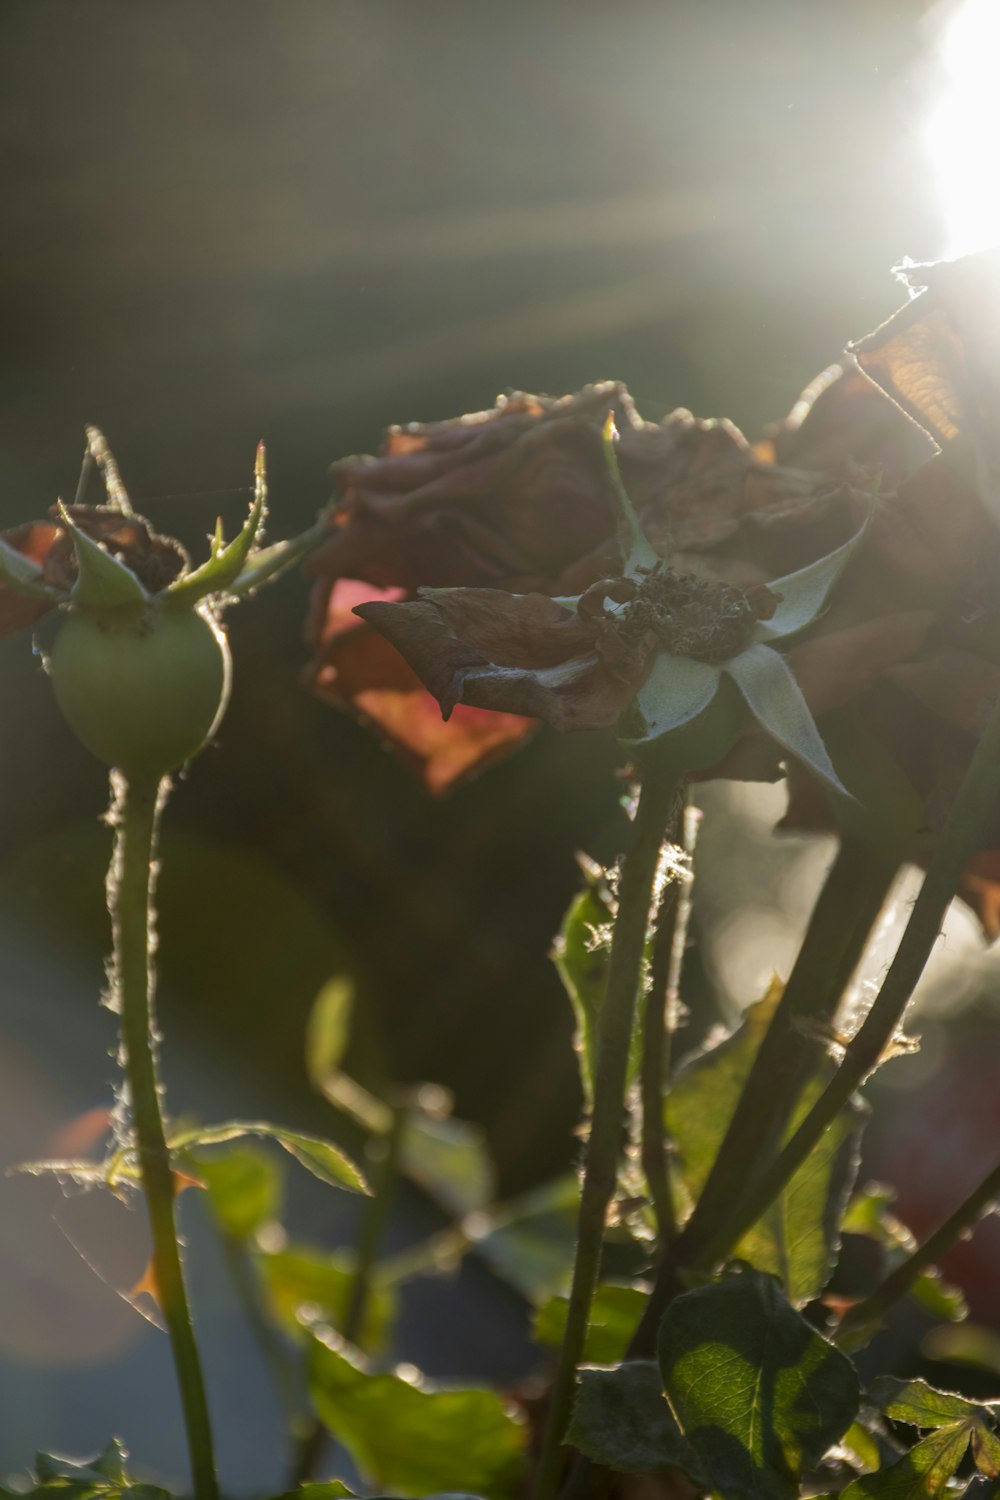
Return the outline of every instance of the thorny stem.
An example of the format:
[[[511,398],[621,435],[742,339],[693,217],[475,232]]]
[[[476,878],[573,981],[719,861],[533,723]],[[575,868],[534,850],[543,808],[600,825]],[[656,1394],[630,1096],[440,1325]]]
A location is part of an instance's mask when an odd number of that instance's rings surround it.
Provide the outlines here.
[[[857,1339],[874,1332],[886,1311],[907,1294],[919,1276],[938,1261],[969,1230],[989,1211],[1000,1194],[1000,1163],[998,1163],[969,1195],[924,1243],[911,1252],[882,1282],[872,1293],[848,1311],[833,1334],[833,1341],[853,1347]]]
[[[372,1276],[382,1242],[397,1178],[397,1169],[407,1121],[407,1104],[398,1102],[392,1105],[389,1126],[378,1142],[379,1158],[372,1180],[372,1194],[366,1201],[358,1242],[352,1280],[348,1291],[341,1332],[347,1342],[360,1347],[372,1289]],[[314,1476],[327,1441],[327,1426],[317,1419],[310,1426],[303,1438],[294,1462],[292,1484],[297,1487],[310,1481]]]
[[[897,861],[879,859],[859,841],[843,839],[816,902],[794,966],[740,1096],[725,1135],[693,1213],[676,1241],[662,1256],[652,1296],[629,1349],[630,1357],[646,1357],[652,1352],[661,1315],[679,1289],[678,1271],[695,1263],[706,1240],[723,1232],[734,1207],[741,1203],[758,1163],[775,1151],[810,1072],[816,1066],[818,1043],[808,1026],[831,1020],[862,955],[897,870]]]
[[[116,992],[120,1006],[121,1037],[135,1140],[153,1242],[152,1263],[157,1294],[171,1342],[186,1429],[196,1500],[217,1500],[218,1492],[211,1428],[200,1361],[186,1288],[176,1225],[174,1181],[161,1108],[153,1009],[154,973],[151,957],[154,947],[154,916],[152,902],[156,871],[155,858],[159,819],[170,788],[169,780],[150,777],[128,779],[116,770],[112,775],[111,821],[116,830],[115,849],[106,886],[113,930]]]
[[[665,1082],[670,1070],[670,1056],[680,1008],[679,981],[691,904],[690,889],[692,877],[690,866],[700,813],[689,804],[680,812],[681,829],[668,830],[668,838],[680,830],[688,863],[676,869],[663,894],[657,916],[650,965],[650,986],[643,1019],[642,1063],[640,1077],[642,1167],[656,1219],[659,1244],[665,1246],[676,1237],[677,1227],[664,1127],[663,1108]]]
[[[815,1105],[746,1198],[726,1230],[706,1244],[692,1265],[699,1269],[712,1266],[725,1257],[776,1198],[863,1081],[876,1066],[896,1032],[940,932],[943,919],[1000,791],[1000,699],[996,701],[937,844],[894,958],[878,994],[862,1026],[847,1047],[843,1061]]]
[[[584,1157],[584,1175],[577,1227],[576,1250],[565,1331],[558,1362],[533,1500],[551,1500],[558,1488],[564,1461],[563,1443],[571,1409],[577,1366],[582,1356],[592,1300],[598,1277],[607,1213],[615,1190],[618,1161],[622,1145],[626,1070],[645,944],[656,885],[664,831],[673,815],[677,791],[674,779],[650,772],[643,782],[635,815],[631,845],[622,868],[605,995],[599,1016],[593,1109]]]

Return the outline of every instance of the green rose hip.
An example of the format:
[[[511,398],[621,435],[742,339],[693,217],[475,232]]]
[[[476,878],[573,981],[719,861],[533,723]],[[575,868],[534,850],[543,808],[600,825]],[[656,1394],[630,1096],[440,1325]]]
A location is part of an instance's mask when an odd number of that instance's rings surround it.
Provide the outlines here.
[[[231,679],[231,659],[225,635],[211,616],[198,609],[170,609],[154,604],[143,610],[71,611],[62,624],[50,657],[49,672],[59,708],[82,743],[101,760],[131,775],[162,776],[178,768],[199,752],[215,733],[227,706]]]

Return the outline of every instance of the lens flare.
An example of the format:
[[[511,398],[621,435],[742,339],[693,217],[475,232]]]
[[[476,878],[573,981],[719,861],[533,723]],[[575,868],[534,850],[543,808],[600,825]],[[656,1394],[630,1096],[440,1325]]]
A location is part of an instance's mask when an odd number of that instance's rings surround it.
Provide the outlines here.
[[[939,46],[946,86],[926,125],[926,144],[937,181],[947,240],[944,254],[953,257],[1000,245],[1000,192],[997,187],[997,163],[1000,152],[1000,89],[997,85],[997,59],[1000,54],[1000,0],[966,0],[948,13],[940,34]]]

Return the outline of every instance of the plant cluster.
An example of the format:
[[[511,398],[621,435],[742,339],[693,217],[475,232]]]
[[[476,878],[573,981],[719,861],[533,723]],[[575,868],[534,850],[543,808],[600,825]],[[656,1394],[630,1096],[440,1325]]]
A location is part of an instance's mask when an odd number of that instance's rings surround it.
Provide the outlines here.
[[[204,1191],[288,1423],[291,1496],[328,1500],[355,1492],[473,1500],[717,1495],[729,1500],[987,1495],[1000,1480],[1000,1406],[890,1375],[862,1381],[854,1362],[904,1297],[945,1322],[966,1316],[962,1293],[942,1280],[936,1262],[1000,1194],[999,1163],[922,1244],[892,1214],[891,1195],[858,1179],[867,1080],[900,1049],[904,1017],[954,894],[964,894],[994,936],[1000,751],[1000,450],[997,445],[1000,264],[996,255],[907,270],[910,303],[810,385],[789,416],[752,444],[728,422],[640,418],[624,386],[607,381],[560,400],[521,394],[457,421],[390,429],[382,454],[336,464],[334,502],[302,537],[262,547],[267,485],[260,451],[250,518],[232,542],[218,530],[200,567],[134,512],[102,434],[88,430],[88,462],[103,472],[108,504],[70,506],[0,537],[0,631],[63,612],[46,664],[60,708],[82,742],[111,768],[115,848],[107,885],[124,1074],[112,1137],[101,1161],[36,1162],[23,1169],[146,1200],[154,1252],[143,1286],[156,1300],[174,1350],[197,1500],[217,1500],[213,1434],[176,1221],[181,1189]],[[181,1126],[166,1116],[156,1050],[153,892],[159,823],[173,774],[210,740],[225,710],[231,675],[223,612],[304,558],[311,580],[309,687],[372,724],[435,793],[515,749],[539,726],[616,735],[635,792],[629,848],[615,871],[588,863],[553,956],[574,1011],[585,1114],[580,1169],[513,1201],[498,1201],[482,1133],[453,1117],[439,1087],[371,1093],[342,1069],[354,1003],[347,979],[331,979],[311,1016],[306,1055],[313,1085],[368,1142],[363,1172],[330,1141],[260,1121]],[[789,780],[788,828],[836,832],[839,844],[787,982],[774,981],[730,1034],[685,1050],[680,1026],[699,782]],[[532,1394],[436,1383],[388,1359],[400,1286],[411,1276],[443,1274],[474,1254],[531,1303],[544,1378]],[[269,1140],[330,1185],[366,1196],[355,1249],[335,1254],[270,1232],[282,1213],[282,1167],[258,1142]],[[39,1455],[26,1494],[70,1500],[163,1500],[164,1492],[134,1479],[118,1440],[86,1464]],[[868,1009],[848,1021],[843,1004],[899,871],[914,862],[926,872],[896,952]],[[411,1179],[444,1210],[448,1226],[405,1255],[386,1255],[383,1234],[398,1178]],[[844,1247],[866,1242],[878,1268],[866,1282]],[[323,1480],[332,1453],[350,1459],[354,1481]]]

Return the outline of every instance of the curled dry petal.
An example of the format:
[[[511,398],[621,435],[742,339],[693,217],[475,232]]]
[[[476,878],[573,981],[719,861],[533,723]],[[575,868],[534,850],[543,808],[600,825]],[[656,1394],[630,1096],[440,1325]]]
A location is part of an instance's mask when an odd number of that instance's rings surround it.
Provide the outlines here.
[[[911,301],[869,335],[852,346],[862,370],[942,446],[960,435],[986,440],[994,430],[1000,392],[997,352],[1000,336],[1000,251],[993,250],[951,262],[900,267],[899,274],[911,290]]]
[[[642,425],[623,385],[606,381],[559,400],[519,393],[501,400],[493,411],[475,413],[450,421],[390,428],[379,456],[345,460],[333,468],[338,504],[331,516],[331,538],[313,555],[308,570],[317,576],[362,578],[379,586],[446,586],[554,576],[577,556],[605,540],[613,526],[599,433],[610,410],[623,432]]]
[[[560,731],[611,727],[634,696],[649,666],[649,655],[639,656],[629,668],[611,669],[595,646],[595,627],[554,600],[541,594],[513,595],[497,590],[464,588],[401,604],[373,603],[359,606],[356,612],[396,646],[437,699],[446,718],[459,703],[541,718]]]
[[[914,294],[911,301],[879,328],[853,346],[861,369],[942,446],[958,441],[970,455],[970,470],[977,482],[982,503],[996,524],[1000,524],[1000,446],[996,417],[1000,404],[1000,250],[993,250],[951,262],[903,267],[899,272]]]
[[[417,774],[429,792],[441,794],[472,772],[481,770],[535,730],[536,720],[459,705],[446,724],[439,706],[415,672],[388,640],[352,613],[354,604],[372,594],[372,587],[342,579],[328,595],[321,590],[316,605],[323,608],[326,645],[323,659],[309,670],[306,683],[323,700],[340,708],[350,708],[379,733]],[[383,596],[398,596],[399,590],[384,590]]]

